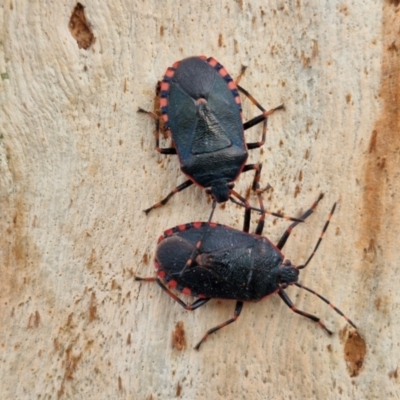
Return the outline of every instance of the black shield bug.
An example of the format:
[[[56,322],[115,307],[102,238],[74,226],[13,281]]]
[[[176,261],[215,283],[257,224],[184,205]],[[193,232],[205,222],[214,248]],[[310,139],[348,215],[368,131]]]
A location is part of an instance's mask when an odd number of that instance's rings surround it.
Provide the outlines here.
[[[246,199],[233,190],[235,181],[242,172],[256,170],[252,188],[257,194],[263,219],[265,213],[293,220],[282,215],[264,210],[259,183],[262,164],[246,164],[249,149],[261,147],[265,143],[268,117],[277,110],[283,109],[283,105],[267,111],[244,89],[238,85],[241,75],[235,82],[220,63],[211,57],[198,56],[187,58],[177,62],[167,69],[160,88],[160,103],[162,118],[166,127],[171,133],[174,147],[161,148],[159,143],[160,131],[160,122],[157,114],[139,108],[139,111],[149,115],[156,120],[156,150],[162,154],[178,154],[182,172],[190,178],[170,192],[164,199],[145,210],[146,213],[165,204],[173,195],[194,184],[203,188],[213,197],[213,209],[216,202],[221,203],[229,199],[245,208],[244,230],[248,231],[251,207]],[[239,91],[246,95],[250,100],[262,113],[244,124],[242,120],[242,109]],[[261,122],[263,123],[261,142],[245,143],[244,131]]]
[[[328,304],[356,329],[356,325],[328,300],[313,290],[306,287],[298,282],[299,272],[309,264],[319,246],[335,209],[336,203],[331,211],[315,247],[308,259],[303,265],[295,266],[285,258],[281,251],[297,222],[290,225],[276,245],[260,235],[251,234],[215,223],[205,222],[194,222],[178,226],[168,230],[159,238],[155,260],[155,264],[158,276],[146,278],[136,277],[136,280],[154,281],[171,297],[187,310],[194,310],[203,305],[213,298],[237,300],[233,317],[208,331],[194,348],[198,349],[209,335],[233,322],[239,317],[244,301],[258,301],[276,292],[291,310],[317,323],[330,334],[332,333],[318,317],[296,308],[284,290],[290,285],[295,285],[312,293]],[[171,289],[199,298],[191,304],[185,304]],[[322,196],[301,216],[303,220],[312,214]],[[187,261],[195,252],[190,267],[186,268]],[[195,247],[201,237],[201,247]]]

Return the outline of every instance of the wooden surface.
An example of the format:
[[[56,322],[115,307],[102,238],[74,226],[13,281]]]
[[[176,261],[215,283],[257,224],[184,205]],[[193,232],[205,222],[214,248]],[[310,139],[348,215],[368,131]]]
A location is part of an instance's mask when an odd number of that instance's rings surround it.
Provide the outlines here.
[[[399,258],[400,215],[399,56],[400,5],[398,1],[204,1],[200,2],[138,1],[89,2],[85,5],[86,25],[81,12],[71,17],[76,3],[68,2],[5,0],[1,9],[0,80],[0,319],[0,398],[7,399],[71,398],[76,399],[311,399],[357,399],[400,398],[398,371],[400,357]],[[165,228],[208,217],[210,205],[203,191],[192,187],[174,197],[169,204],[146,217],[142,210],[165,196],[175,186],[184,181],[176,157],[159,155],[154,151],[153,120],[135,112],[139,106],[152,110],[155,86],[169,65],[189,55],[215,56],[234,77],[243,65],[249,66],[241,82],[267,109],[285,103],[286,110],[270,117],[266,146],[251,152],[250,162],[263,161],[262,183],[275,189],[264,196],[268,208],[297,216],[323,192],[325,196],[315,214],[295,230],[285,249],[286,257],[300,265],[311,252],[334,201],[339,202],[330,227],[315,258],[301,274],[301,282],[325,295],[359,326],[359,337],[326,303],[294,286],[286,291],[299,308],[319,316],[334,333],[331,337],[310,321],[291,312],[276,295],[255,304],[246,304],[238,321],[209,338],[198,353],[193,348],[205,331],[233,315],[234,302],[215,300],[194,312],[186,312],[152,284],[134,282],[134,274],[152,275],[156,240]],[[241,228],[243,211],[230,203],[216,211],[215,221]],[[273,240],[278,240],[288,223],[270,218],[264,232]],[[245,173],[235,187],[245,194],[253,177]],[[247,100],[245,110],[247,119],[257,114]],[[259,126],[247,134],[251,141],[258,140]]]

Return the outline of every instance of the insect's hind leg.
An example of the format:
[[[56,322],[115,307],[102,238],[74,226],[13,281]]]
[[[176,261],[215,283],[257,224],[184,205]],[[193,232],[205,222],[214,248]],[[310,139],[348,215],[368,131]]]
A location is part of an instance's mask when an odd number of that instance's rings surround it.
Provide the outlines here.
[[[209,298],[200,298],[195,301],[191,304],[187,304],[184,302],[176,295],[162,283],[160,279],[156,277],[148,277],[144,278],[136,276],[135,275],[135,280],[139,281],[156,282],[166,293],[186,310],[192,311],[200,307],[206,303],[211,299]]]
[[[248,121],[243,124],[243,129],[246,130],[256,125],[261,122],[263,122],[262,136],[261,141],[252,143],[247,143],[248,149],[252,149],[260,147],[264,144],[266,139],[267,125],[267,120],[269,116],[278,110],[284,109],[284,106],[282,105],[267,111],[248,91],[241,86],[239,84],[244,74],[247,67],[242,66],[241,71],[235,81],[238,90],[248,98],[254,106],[255,106],[263,113]]]
[[[237,85],[239,91],[245,95],[254,105],[262,111],[262,114],[259,115],[244,123],[243,125],[243,129],[246,130],[262,122],[263,122],[262,133],[261,141],[249,143],[247,143],[247,147],[249,150],[253,149],[258,148],[264,145],[266,139],[267,129],[267,125],[268,117],[274,113],[274,112],[285,108],[281,105],[270,110],[265,110],[264,108],[249,92],[239,85]]]
[[[284,105],[281,105],[277,107],[268,111],[266,111],[243,124],[243,129],[246,130],[256,125],[261,122],[263,122],[262,136],[261,141],[257,142],[247,143],[247,147],[249,150],[253,149],[258,148],[264,145],[266,139],[267,127],[267,123],[268,117],[276,111],[279,110],[284,109]]]
[[[210,334],[214,333],[220,329],[236,321],[240,314],[242,310],[243,306],[243,301],[237,301],[236,304],[233,317],[221,324],[207,331],[206,333],[200,341],[194,348],[198,351],[200,347],[203,342],[207,339]]]

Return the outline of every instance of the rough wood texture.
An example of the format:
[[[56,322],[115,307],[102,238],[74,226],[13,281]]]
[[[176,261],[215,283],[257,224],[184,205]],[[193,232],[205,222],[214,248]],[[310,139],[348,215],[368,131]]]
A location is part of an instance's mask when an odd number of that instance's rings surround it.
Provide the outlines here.
[[[78,13],[69,24],[76,2],[40,2],[5,0],[0,11],[2,31],[0,47],[1,97],[0,144],[0,345],[1,399],[65,398],[190,399],[310,399],[400,398],[398,371],[400,357],[399,260],[400,213],[398,197],[400,188],[399,49],[400,6],[398,1],[204,1],[200,2],[118,1],[83,4],[88,26]],[[142,211],[184,180],[175,157],[158,156],[154,150],[153,121],[136,112],[138,106],[152,109],[156,82],[173,61],[197,54],[213,55],[236,77],[243,63],[249,67],[241,82],[266,108],[284,103],[287,110],[271,116],[265,149],[253,151],[249,160],[264,162],[262,182],[275,188],[265,198],[269,208],[297,216],[324,191],[325,197],[314,215],[295,231],[284,252],[293,262],[302,263],[312,249],[334,200],[339,204],[319,252],[301,276],[301,281],[329,298],[358,324],[361,340],[326,304],[296,287],[286,290],[299,308],[317,314],[336,333],[330,338],[315,324],[291,312],[276,295],[257,304],[246,304],[239,321],[210,337],[198,353],[191,348],[207,329],[231,317],[235,303],[215,300],[193,313],[184,311],[154,285],[133,281],[134,272],[150,276],[157,238],[164,229],[185,222],[206,219],[211,208],[204,193],[193,187],[175,196],[168,205],[146,217]],[[216,211],[215,220],[236,227],[242,226],[242,210],[229,203]],[[269,218],[265,232],[276,241],[288,222]],[[248,190],[252,176],[241,176],[236,188],[242,193]],[[251,117],[257,112],[246,101],[245,112]],[[254,127],[248,137],[259,138],[259,129]],[[71,34],[80,36],[80,46]],[[363,343],[367,352],[362,363]]]

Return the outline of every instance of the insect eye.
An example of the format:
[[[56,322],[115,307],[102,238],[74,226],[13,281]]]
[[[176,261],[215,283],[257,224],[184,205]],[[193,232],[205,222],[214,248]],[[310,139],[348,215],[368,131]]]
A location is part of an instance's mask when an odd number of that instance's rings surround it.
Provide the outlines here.
[[[285,289],[289,286],[288,285],[285,281],[284,283],[281,283],[280,286],[281,289]]]
[[[211,192],[211,188],[206,188],[205,190],[206,194],[209,194],[210,196]]]
[[[233,189],[234,187],[234,183],[229,183],[228,186],[229,189]]]

